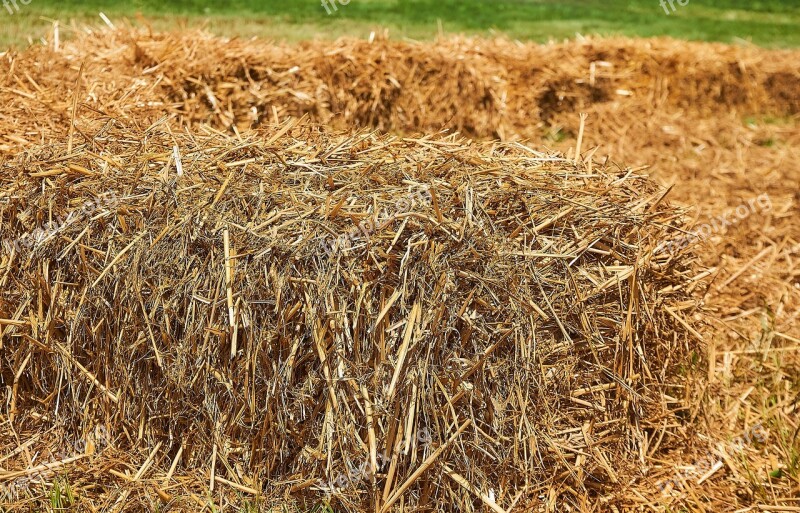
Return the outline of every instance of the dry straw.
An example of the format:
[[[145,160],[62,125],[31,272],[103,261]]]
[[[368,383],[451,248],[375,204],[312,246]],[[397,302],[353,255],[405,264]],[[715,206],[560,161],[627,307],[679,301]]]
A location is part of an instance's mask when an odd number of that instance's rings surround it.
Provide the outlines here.
[[[0,425],[0,487],[68,470],[74,489],[103,511],[153,510],[160,501],[187,512],[209,507],[208,490],[223,505],[257,493],[282,503],[331,500],[336,510],[435,506],[461,509],[588,508],[588,502],[650,506],[667,500],[654,484],[700,459],[706,428],[718,441],[777,415],[795,432],[796,395],[784,386],[796,373],[796,240],[797,128],[789,122],[756,130],[743,126],[742,113],[790,115],[799,111],[796,52],[659,40],[592,40],[540,46],[501,40],[451,39],[431,45],[383,40],[304,43],[293,47],[215,38],[203,33],[155,34],[123,30],[86,34],[53,47],[1,54],[0,79],[0,239],[13,241],[0,256],[0,367],[5,392]],[[682,234],[678,215],[636,167],[621,169],[591,161],[597,145],[630,164],[655,163],[657,176],[676,183],[671,196],[717,214],[768,191],[776,206],[767,216],[752,216],[702,257],[716,269],[700,272],[687,254],[651,254],[658,244]],[[746,469],[730,460],[708,480],[688,486],[696,508],[731,510],[751,504],[744,486],[760,490],[775,461],[790,461],[774,443],[751,465],[760,447],[749,447]],[[515,144],[473,145],[453,137],[394,138],[367,133],[343,134],[285,120],[303,115],[332,127],[372,127],[405,134],[455,128],[470,136],[512,140],[529,136],[572,148],[567,156],[538,153]],[[106,425],[113,443],[98,455],[55,457],[66,440],[81,440]],[[719,313],[715,337],[694,323],[693,291]],[[16,488],[2,503],[29,508],[40,491]],[[695,363],[708,366],[708,383],[695,391],[684,372]],[[791,479],[768,482],[770,496],[791,496]],[[702,332],[711,349],[708,363],[693,359]],[[356,467],[376,471],[331,490]],[[761,316],[761,303],[774,305],[774,321]],[[743,341],[725,352],[732,329]],[[324,241],[347,239],[335,252]],[[577,112],[591,112],[583,131]],[[420,444],[420,433],[433,433],[431,443]]]
[[[352,40],[306,42],[298,45],[276,45],[257,40],[221,39],[196,30],[164,35],[127,29],[113,31],[81,30],[57,52],[50,46],[0,56],[9,72],[0,74],[0,122],[7,132],[0,148],[10,150],[71,130],[72,101],[79,96],[86,107],[117,119],[134,120],[143,128],[168,116],[182,125],[209,124],[219,129],[242,131],[307,115],[314,121],[339,128],[370,127],[386,131],[435,133],[446,127],[470,136],[508,140],[542,137],[552,128],[562,127],[561,135],[575,137],[578,112],[600,107],[604,126],[594,126],[589,133],[604,141],[639,133],[650,117],[673,110],[707,119],[721,118],[732,111],[781,114],[800,112],[796,67],[800,51],[766,51],[756,48],[657,40],[605,39],[542,45],[507,40],[443,39],[435,45],[393,41],[380,37],[370,41]],[[667,117],[661,124],[674,124],[676,119]]]
[[[70,433],[105,425],[122,461],[140,452],[148,457],[131,462],[124,493],[109,488],[106,500],[118,510],[133,500],[128,490],[152,471],[161,479],[198,472],[211,487],[312,502],[327,498],[340,508],[382,511],[417,505],[456,505],[465,512],[487,506],[498,512],[545,495],[573,502],[590,489],[612,487],[636,474],[634,459],[656,446],[674,428],[681,378],[675,371],[698,342],[691,324],[693,274],[681,266],[689,259],[653,254],[676,212],[663,201],[664,191],[633,171],[538,152],[518,144],[472,144],[455,137],[400,138],[364,132],[340,135],[294,120],[258,133],[229,137],[206,127],[183,135],[160,125],[144,129],[109,118],[102,131],[76,139],[70,153],[67,140],[24,153],[0,166],[2,238],[17,236],[110,192],[118,200],[80,224],[69,224],[54,236],[0,257],[0,315],[4,380],[13,381],[14,432],[32,440],[53,427]],[[377,462],[377,453],[392,455],[388,468],[376,468],[372,479],[332,490],[326,484],[361,461]],[[387,219],[349,247],[326,253],[323,241],[349,231],[366,219]],[[433,202],[415,202],[398,212],[397,201],[419,190],[429,191]],[[4,428],[0,442],[15,447],[20,439]],[[432,433],[432,443],[418,447],[418,432]],[[171,494],[156,486],[157,496],[165,501]],[[97,121],[77,118],[79,129]]]

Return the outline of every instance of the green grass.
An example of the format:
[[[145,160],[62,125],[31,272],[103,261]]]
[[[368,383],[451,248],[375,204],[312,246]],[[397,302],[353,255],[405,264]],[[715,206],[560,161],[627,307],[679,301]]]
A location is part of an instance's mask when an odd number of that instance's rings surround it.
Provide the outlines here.
[[[60,477],[55,480],[49,495],[51,511],[55,512],[66,511],[77,502],[76,501],[72,489],[66,476]]]
[[[28,6],[18,0],[19,10],[10,15],[0,2],[0,46],[21,45],[38,39],[48,28],[51,20],[58,19],[63,26],[100,23],[98,12],[102,11],[112,19],[133,18],[140,12],[157,29],[181,26],[206,26],[214,32],[227,35],[257,36],[289,41],[319,37],[328,38],[349,35],[364,37],[376,28],[387,27],[394,36],[428,39],[437,35],[439,22],[445,32],[484,34],[502,32],[516,38],[538,41],[574,37],[576,33],[589,34],[644,36],[665,35],[684,39],[731,42],[743,40],[770,47],[800,47],[800,1],[796,0],[690,0],[684,7],[675,2],[676,11],[667,15],[657,0],[354,0],[328,15],[319,0],[57,0],[31,0]]]

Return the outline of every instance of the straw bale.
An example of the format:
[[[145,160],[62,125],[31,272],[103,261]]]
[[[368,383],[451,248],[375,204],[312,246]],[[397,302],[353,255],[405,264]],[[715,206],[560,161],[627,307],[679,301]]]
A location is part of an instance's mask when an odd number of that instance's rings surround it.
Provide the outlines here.
[[[578,496],[611,490],[642,474],[636,462],[653,433],[672,431],[681,408],[682,379],[679,370],[698,348],[690,292],[698,284],[689,257],[653,252],[679,213],[663,201],[664,191],[635,170],[534,151],[516,143],[473,143],[451,136],[403,138],[367,132],[339,133],[295,121],[233,138],[207,128],[178,134],[165,124],[145,129],[113,119],[87,143],[62,141],[26,151],[0,166],[0,234],[7,243],[0,260],[0,306],[3,383],[14,383],[14,430],[31,435],[55,429],[72,438],[103,425],[116,451],[144,451],[136,481],[155,457],[158,468],[168,469],[180,453],[180,472],[200,471],[212,483],[305,501],[327,498],[337,507],[386,511],[404,505],[510,508],[544,495],[577,504]],[[3,429],[0,443],[17,445],[15,434]]]

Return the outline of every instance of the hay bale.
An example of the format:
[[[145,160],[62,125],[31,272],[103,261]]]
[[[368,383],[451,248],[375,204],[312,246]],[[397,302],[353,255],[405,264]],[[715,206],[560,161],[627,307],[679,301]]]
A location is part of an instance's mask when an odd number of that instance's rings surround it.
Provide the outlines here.
[[[469,512],[487,504],[498,510],[533,501],[541,494],[568,501],[589,490],[609,490],[640,473],[630,462],[656,437],[669,437],[681,393],[677,367],[698,344],[688,321],[689,260],[655,252],[676,212],[662,200],[665,192],[634,170],[579,162],[512,144],[471,144],[453,137],[399,138],[368,133],[341,134],[294,122],[234,139],[207,129],[193,134],[172,133],[163,125],[143,130],[113,121],[88,144],[61,142],[26,152],[0,166],[0,228],[4,247],[0,263],[0,306],[3,384],[15,383],[9,410],[15,431],[29,437],[56,426],[75,436],[102,424],[117,450],[154,455],[161,477],[180,454],[179,474],[198,470],[213,484],[312,501],[327,497],[337,507],[386,511],[395,507],[450,505]],[[0,430],[1,444],[18,446],[17,436]]]

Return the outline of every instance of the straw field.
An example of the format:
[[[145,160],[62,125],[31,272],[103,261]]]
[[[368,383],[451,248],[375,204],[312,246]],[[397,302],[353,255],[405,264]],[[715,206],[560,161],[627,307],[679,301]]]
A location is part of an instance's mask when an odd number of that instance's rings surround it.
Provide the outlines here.
[[[797,511],[800,493],[800,380],[798,181],[800,177],[800,52],[669,40],[593,39],[541,46],[502,39],[449,38],[423,44],[384,38],[275,45],[256,40],[226,40],[200,32],[160,33],[124,29],[90,31],[74,40],[0,54],[0,381],[0,502],[6,510],[121,511]]]

